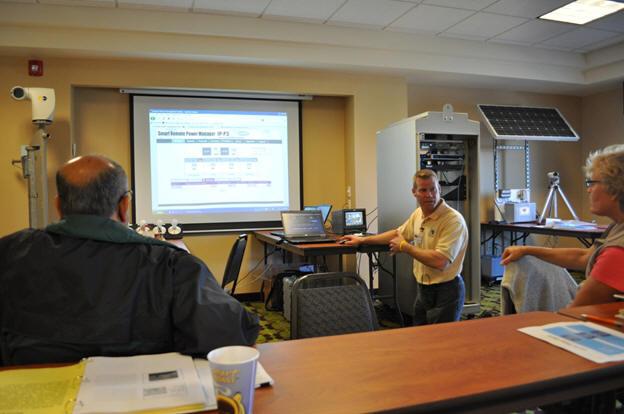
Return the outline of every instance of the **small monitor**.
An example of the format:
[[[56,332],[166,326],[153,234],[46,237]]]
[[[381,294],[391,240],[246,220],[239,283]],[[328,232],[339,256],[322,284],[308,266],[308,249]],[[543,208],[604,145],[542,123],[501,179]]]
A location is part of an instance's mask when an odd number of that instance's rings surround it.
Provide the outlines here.
[[[361,228],[364,224],[364,212],[360,210],[353,211],[344,211],[345,219],[345,228],[355,228],[353,227]]]
[[[365,233],[367,229],[366,220],[366,209],[344,209],[335,211],[332,214],[332,228],[334,233],[339,234],[344,234]]]

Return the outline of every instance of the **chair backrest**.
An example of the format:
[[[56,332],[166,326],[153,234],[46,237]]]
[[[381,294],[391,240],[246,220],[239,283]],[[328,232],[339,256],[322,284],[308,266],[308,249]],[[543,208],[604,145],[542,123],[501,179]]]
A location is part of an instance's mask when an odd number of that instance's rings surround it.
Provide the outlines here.
[[[247,234],[242,234],[237,237],[231,250],[225,269],[222,281],[221,287],[225,289],[227,284],[232,283],[231,289],[229,289],[229,293],[233,295],[235,290],[247,242]]]
[[[365,283],[360,277],[353,273],[347,272],[332,272],[309,274],[304,276],[295,281],[292,288],[291,305],[291,339],[324,336],[378,330],[379,326],[373,303]]]

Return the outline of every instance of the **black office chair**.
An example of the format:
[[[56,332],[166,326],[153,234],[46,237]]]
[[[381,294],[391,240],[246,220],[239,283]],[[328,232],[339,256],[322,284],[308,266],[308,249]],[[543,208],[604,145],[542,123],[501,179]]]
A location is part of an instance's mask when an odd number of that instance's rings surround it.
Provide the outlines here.
[[[304,276],[295,281],[292,288],[291,297],[291,339],[334,335],[378,330],[379,326],[372,300],[365,282],[356,274],[348,272],[331,272],[310,274]]]
[[[231,250],[225,269],[222,281],[221,287],[231,295],[234,295],[235,290],[247,242],[247,234],[242,234],[237,237]],[[231,289],[226,289],[226,285],[230,284],[232,283]]]

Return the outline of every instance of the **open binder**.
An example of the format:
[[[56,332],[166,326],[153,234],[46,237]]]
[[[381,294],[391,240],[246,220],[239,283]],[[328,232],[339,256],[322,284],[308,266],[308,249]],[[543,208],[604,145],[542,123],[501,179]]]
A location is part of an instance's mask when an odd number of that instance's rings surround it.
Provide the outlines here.
[[[196,359],[176,353],[123,357],[92,357],[72,365],[49,368],[31,368],[0,371],[0,412],[17,411],[26,414],[55,414],[140,413],[185,413],[217,409],[216,397],[209,364],[206,360]],[[273,380],[258,363],[256,386],[273,385]]]

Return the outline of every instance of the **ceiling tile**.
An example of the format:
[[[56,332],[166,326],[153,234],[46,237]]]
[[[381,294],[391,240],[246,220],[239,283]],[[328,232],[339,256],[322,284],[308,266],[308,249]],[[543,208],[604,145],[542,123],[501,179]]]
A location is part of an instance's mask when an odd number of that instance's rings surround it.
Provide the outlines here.
[[[576,29],[575,25],[551,21],[535,19],[537,20],[531,20],[490,39],[490,41],[505,43],[523,44],[528,45],[546,40],[564,33]]]
[[[443,7],[433,6],[421,4],[408,12],[393,23],[387,28],[388,30],[427,33],[439,33],[473,14],[474,11]]]
[[[148,0],[118,0],[119,7],[146,8],[171,9],[183,9],[190,10],[192,4],[192,0]]]
[[[326,21],[344,2],[344,0],[317,0],[313,1],[307,0],[272,0],[262,16],[273,17],[280,17],[293,18],[293,20],[313,21],[322,22]]]
[[[464,39],[485,40],[491,38],[504,32],[527,21],[527,19],[516,17],[480,12],[473,15],[447,30],[443,34],[444,36],[464,38]]]
[[[571,50],[581,48],[585,46],[612,38],[616,36],[616,33],[594,29],[586,27],[579,27],[579,28],[539,43],[540,46],[548,46],[566,49],[567,50]]]
[[[218,12],[222,14],[239,14],[255,16],[257,17],[261,15],[270,1],[271,0],[235,0],[237,1],[229,0],[195,0],[194,2],[193,11],[208,12]]]
[[[450,7],[454,8],[458,8],[470,10],[481,10],[490,5],[496,2],[498,0],[424,0],[424,4]]]
[[[109,7],[115,7],[115,0],[39,0],[38,2],[42,4],[49,4],[71,6],[86,6]],[[20,0],[20,2],[25,2],[32,3],[36,1],[30,1]]]
[[[488,12],[528,18],[536,18],[542,15],[550,12],[570,2],[570,0],[500,0],[495,3],[482,10]]]
[[[416,5],[414,3],[392,0],[349,0],[327,21],[333,24],[363,26],[382,28],[388,25]]]
[[[586,25],[586,27],[617,32],[624,33],[624,10],[620,11],[591,22]]]
[[[607,39],[594,43],[590,43],[590,44],[573,50],[574,52],[583,53],[590,52],[594,50],[602,49],[604,47],[611,46],[624,41],[624,34],[616,34],[616,35]]]
[[[613,37],[605,39],[605,40],[594,43],[592,43],[580,48],[573,49],[574,52],[584,53],[603,48],[617,43],[624,42],[624,34],[618,34]]]

